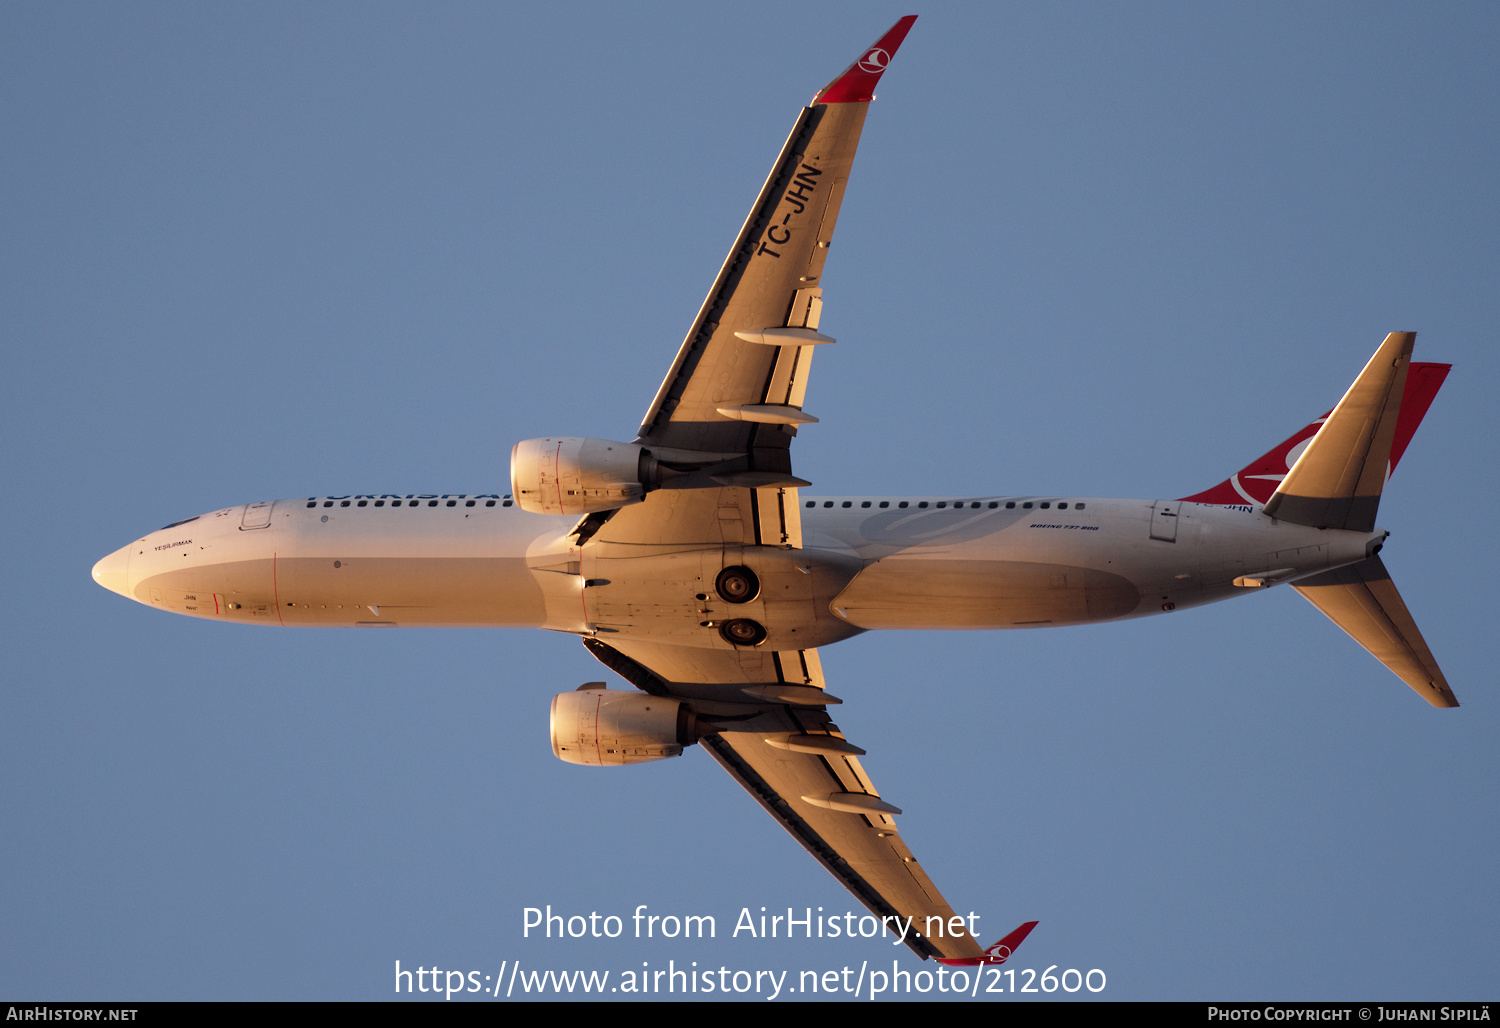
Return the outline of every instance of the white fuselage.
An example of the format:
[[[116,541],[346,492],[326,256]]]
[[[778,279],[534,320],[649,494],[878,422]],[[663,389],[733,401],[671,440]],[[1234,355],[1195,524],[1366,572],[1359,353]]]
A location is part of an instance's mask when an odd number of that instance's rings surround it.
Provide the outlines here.
[[[101,560],[93,572],[99,583],[141,603],[196,617],[274,625],[541,627],[589,635],[641,636],[682,645],[723,648],[715,618],[753,616],[770,632],[765,644],[777,650],[823,645],[868,629],[991,629],[1075,624],[1149,615],[1199,605],[1365,559],[1385,534],[1312,529],[1267,518],[1255,507],[1118,499],[816,497],[799,500],[804,544],[801,549],[683,542],[620,558],[614,549],[578,546],[571,534],[577,519],[526,513],[499,496],[395,497],[388,495],[286,500],[221,509],[152,533]],[[714,573],[730,563],[753,567],[764,584],[754,602],[731,607],[713,594]]]

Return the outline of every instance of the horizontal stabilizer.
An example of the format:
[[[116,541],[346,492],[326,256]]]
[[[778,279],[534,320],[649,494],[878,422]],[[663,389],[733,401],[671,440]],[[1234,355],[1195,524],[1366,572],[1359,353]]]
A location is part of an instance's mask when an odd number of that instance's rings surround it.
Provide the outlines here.
[[[1380,498],[1386,480],[1399,413],[1407,378],[1415,332],[1390,333],[1265,505],[1264,514],[1300,525],[1372,532]]]
[[[1293,583],[1293,588],[1435,707],[1455,707],[1459,704],[1380,558],[1376,555],[1358,563],[1322,573]]]

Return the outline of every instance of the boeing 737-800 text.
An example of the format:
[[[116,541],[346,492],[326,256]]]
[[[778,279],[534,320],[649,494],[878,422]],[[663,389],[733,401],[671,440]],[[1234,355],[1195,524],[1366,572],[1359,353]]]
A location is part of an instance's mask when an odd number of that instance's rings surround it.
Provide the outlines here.
[[[1334,409],[1216,487],[1179,500],[995,495],[810,497],[793,473],[789,447],[800,426],[818,421],[803,409],[812,355],[835,340],[823,333],[821,276],[872,91],[915,19],[903,18],[803,108],[633,442],[546,436],[515,445],[509,493],[320,495],[227,508],[173,523],[101,559],[92,571],[98,584],[150,606],[202,618],[262,625],[535,627],[572,634],[635,690],[590,683],[552,699],[551,732],[555,755],[573,763],[609,767],[675,756],[701,745],[876,916],[913,926],[905,941],[918,955],[959,963],[1002,963],[1036,922],[1028,922],[986,950],[972,937],[915,860],[859,757],[832,719],[818,649],[871,629],[998,629],[1082,624],[1173,612],[1288,582],[1435,707],[1458,704],[1378,556],[1386,534],[1375,522],[1381,491],[1446,375],[1447,365],[1411,363],[1414,333],[1390,333]]]

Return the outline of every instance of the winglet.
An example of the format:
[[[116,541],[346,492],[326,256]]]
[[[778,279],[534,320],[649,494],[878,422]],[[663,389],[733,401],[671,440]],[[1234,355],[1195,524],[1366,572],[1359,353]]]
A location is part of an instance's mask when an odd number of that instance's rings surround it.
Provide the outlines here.
[[[1040,922],[1033,921],[1024,923],[984,951],[984,956],[976,958],[935,958],[941,963],[951,966],[965,966],[998,965],[1005,963],[1031,931]]]
[[[910,15],[902,18],[843,72],[816,94],[809,106],[820,104],[866,102],[874,98],[874,87],[918,16]]]

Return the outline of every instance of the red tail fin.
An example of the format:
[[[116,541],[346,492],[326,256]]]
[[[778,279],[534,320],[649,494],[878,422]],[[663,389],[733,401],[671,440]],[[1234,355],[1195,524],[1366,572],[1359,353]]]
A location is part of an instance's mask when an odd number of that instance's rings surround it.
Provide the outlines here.
[[[1265,505],[1327,417],[1324,415],[1218,485],[1181,499],[1185,502]],[[1449,364],[1413,362],[1409,369],[1391,450],[1389,473],[1393,472],[1451,368]]]
[[[1393,440],[1389,468],[1392,473],[1444,382],[1452,366],[1448,364],[1414,362],[1410,367]]]

